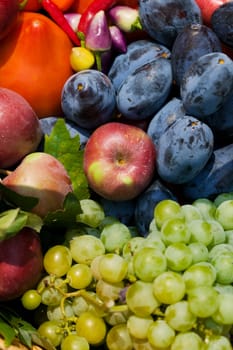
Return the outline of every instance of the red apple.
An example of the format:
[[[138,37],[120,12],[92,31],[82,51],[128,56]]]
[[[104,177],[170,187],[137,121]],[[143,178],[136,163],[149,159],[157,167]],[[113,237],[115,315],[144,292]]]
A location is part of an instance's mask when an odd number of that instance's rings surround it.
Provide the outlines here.
[[[33,288],[42,276],[43,266],[43,257],[40,239],[37,233],[33,230],[29,228],[24,228],[16,235],[0,242],[0,301],[12,300],[22,295],[27,290]]]
[[[155,166],[156,154],[155,147],[151,139],[144,130],[135,126],[116,122],[110,122],[97,128],[89,138],[84,151],[84,169],[90,188],[103,197],[110,200],[119,201],[132,199],[139,195],[150,183],[155,173]]]
[[[219,7],[225,3],[232,1],[233,0],[195,0],[201,11],[202,15],[203,21],[206,25],[210,25],[211,19],[211,17],[214,11]]]
[[[28,102],[20,95],[12,90],[0,87],[0,167],[5,168],[13,166],[17,163],[27,154],[36,150],[42,138],[43,133],[38,118],[36,114]]]
[[[38,198],[38,203],[32,210],[32,212],[42,217],[46,216],[50,212],[62,209],[64,200],[67,194],[73,191],[71,180],[65,168],[61,162],[53,156],[44,152],[33,152],[26,156],[16,168],[16,169],[4,178],[2,182],[5,186],[18,193],[25,196],[29,196]]]

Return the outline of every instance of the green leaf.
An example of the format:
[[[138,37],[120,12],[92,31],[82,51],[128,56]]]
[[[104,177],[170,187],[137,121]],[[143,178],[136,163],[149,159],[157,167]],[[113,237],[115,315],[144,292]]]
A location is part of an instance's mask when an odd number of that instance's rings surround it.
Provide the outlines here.
[[[52,212],[47,215],[44,219],[44,225],[47,226],[54,228],[55,227],[68,229],[77,225],[77,220],[76,222],[77,215],[81,213],[82,211],[81,207],[80,202],[77,198],[74,193],[68,193],[66,197],[64,202],[63,209]]]
[[[59,118],[54,126],[50,135],[45,135],[44,152],[48,153],[52,155],[56,158],[63,164],[67,171],[71,179],[74,192],[78,199],[90,198],[90,195],[87,180],[83,170],[83,150],[80,149],[80,139],[79,135],[74,136],[76,137],[71,137],[69,132],[65,124],[65,119]]]
[[[4,339],[6,346],[6,347],[10,346],[10,345],[14,339],[16,335],[16,333],[14,329],[2,319],[0,317],[0,333]]]
[[[6,202],[9,206],[14,207],[19,207],[23,210],[27,211],[31,211],[32,208],[36,206],[39,200],[38,199],[38,198],[28,196],[24,196],[19,194],[5,186],[0,182],[0,185],[1,199]]]

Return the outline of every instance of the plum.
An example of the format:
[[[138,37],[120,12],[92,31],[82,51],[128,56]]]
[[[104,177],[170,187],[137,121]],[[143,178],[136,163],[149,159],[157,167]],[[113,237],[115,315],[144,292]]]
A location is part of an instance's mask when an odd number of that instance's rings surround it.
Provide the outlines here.
[[[26,155],[36,150],[42,138],[43,134],[39,123],[39,119],[30,104],[19,94],[9,89],[3,88],[1,86],[0,91],[0,167],[5,168],[14,166]]]
[[[72,192],[72,187],[71,180],[67,172],[62,163],[53,156],[44,152],[33,152],[25,157],[15,170],[13,171],[2,180],[3,185],[22,195],[34,197],[38,198],[38,203],[31,211],[41,217],[45,217],[48,213],[62,208],[65,197],[69,192]]]
[[[13,237],[0,242],[0,301],[6,301],[15,299],[21,296],[25,291],[34,287],[38,282],[42,275],[43,267],[43,257],[41,243],[38,234],[33,229],[25,227]]]

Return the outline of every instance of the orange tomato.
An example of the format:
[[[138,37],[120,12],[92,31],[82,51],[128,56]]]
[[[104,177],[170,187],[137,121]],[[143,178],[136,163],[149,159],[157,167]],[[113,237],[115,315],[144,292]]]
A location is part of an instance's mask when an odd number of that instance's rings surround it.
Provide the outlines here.
[[[87,9],[88,5],[92,3],[94,1],[92,0],[74,0],[73,5],[72,5],[70,10],[81,14]],[[117,0],[116,3],[116,5],[122,5],[129,6],[135,8],[139,7],[138,6],[138,0]]]
[[[33,107],[39,118],[51,115],[61,115],[61,109],[60,102],[61,95],[61,91],[65,82],[73,72],[70,63],[70,53],[73,46],[70,40],[60,27],[57,26],[54,22],[44,15],[36,12],[26,12],[22,11],[19,15],[16,25],[6,38],[1,41],[0,70],[0,86],[14,90],[23,96]]]
[[[74,0],[74,1],[70,9],[70,11],[71,11],[82,14],[93,1],[94,0]]]
[[[23,9],[23,11],[36,12],[38,12],[42,7],[40,3],[40,0],[27,0],[27,2]],[[72,4],[73,4],[74,0],[53,0],[53,1],[58,7],[63,12],[64,12],[68,11]],[[25,0],[21,0],[23,1]]]

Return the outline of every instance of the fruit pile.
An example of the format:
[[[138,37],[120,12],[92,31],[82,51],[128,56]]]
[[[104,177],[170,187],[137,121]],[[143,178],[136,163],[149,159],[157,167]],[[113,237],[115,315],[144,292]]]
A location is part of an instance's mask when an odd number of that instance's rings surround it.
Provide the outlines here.
[[[16,338],[29,348],[36,344],[47,350],[130,349],[167,350],[220,350],[232,349],[233,223],[233,53],[232,31],[233,25],[233,1],[165,0],[161,1],[145,0],[44,0],[0,1],[0,169],[1,178],[0,251],[0,332],[7,346]]]

